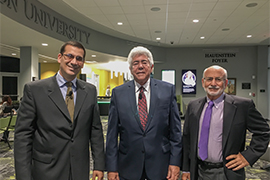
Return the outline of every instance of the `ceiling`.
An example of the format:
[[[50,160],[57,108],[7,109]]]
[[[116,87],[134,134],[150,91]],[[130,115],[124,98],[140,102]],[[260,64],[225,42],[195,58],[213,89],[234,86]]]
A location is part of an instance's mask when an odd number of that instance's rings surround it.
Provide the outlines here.
[[[128,40],[166,47],[188,47],[211,46],[223,46],[270,45],[270,7],[269,0],[56,0],[52,1],[38,0],[42,3],[57,12],[73,20],[86,26],[90,24],[89,28]],[[56,62],[56,59],[59,49],[63,42],[57,40],[30,29],[0,14],[1,26],[1,55],[10,55],[12,51],[17,51],[17,56],[19,56],[19,46],[31,46],[37,48],[39,53],[40,61]],[[117,60],[123,61],[127,58],[87,50],[87,55],[86,60],[90,61],[105,62]],[[46,47],[41,46],[42,41],[50,45]],[[195,19],[200,21],[196,23],[192,22]],[[121,21],[124,25],[116,25]],[[247,39],[247,35],[253,36]],[[95,58],[90,55],[98,55]],[[8,26],[3,26],[3,24],[8,24]],[[19,28],[20,33],[16,33]],[[155,39],[160,37],[160,40]]]

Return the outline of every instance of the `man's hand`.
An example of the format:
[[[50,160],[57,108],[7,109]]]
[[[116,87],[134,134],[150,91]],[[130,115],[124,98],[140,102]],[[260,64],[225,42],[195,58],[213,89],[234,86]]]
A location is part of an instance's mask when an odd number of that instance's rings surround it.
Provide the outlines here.
[[[107,179],[110,180],[119,180],[119,176],[118,172],[108,172],[107,175]]]
[[[180,173],[180,168],[178,166],[170,165],[169,164],[167,179],[170,180],[178,180]]]
[[[249,163],[243,156],[240,152],[238,154],[234,154],[226,157],[226,160],[232,160],[230,161],[226,164],[226,166],[228,169],[232,169],[234,171],[239,170],[249,165]]]
[[[104,175],[103,171],[95,170],[93,171],[92,180],[96,180],[96,177],[99,178],[97,180],[103,180]]]
[[[182,175],[181,180],[190,180],[190,173],[186,172],[184,173],[182,173]]]

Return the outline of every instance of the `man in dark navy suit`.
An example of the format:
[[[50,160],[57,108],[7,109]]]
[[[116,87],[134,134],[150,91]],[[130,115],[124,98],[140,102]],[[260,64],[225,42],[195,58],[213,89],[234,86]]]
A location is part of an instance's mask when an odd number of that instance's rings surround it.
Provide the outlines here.
[[[128,57],[128,61],[131,72],[135,79],[131,81],[113,89],[112,94],[109,115],[106,149],[106,162],[109,180],[143,180],[147,179],[156,180],[177,180],[179,176],[181,156],[181,123],[177,106],[174,85],[158,80],[151,78],[150,77],[154,64],[152,55],[150,51],[143,47],[134,47],[131,51]],[[120,137],[120,141],[118,145],[118,134]]]

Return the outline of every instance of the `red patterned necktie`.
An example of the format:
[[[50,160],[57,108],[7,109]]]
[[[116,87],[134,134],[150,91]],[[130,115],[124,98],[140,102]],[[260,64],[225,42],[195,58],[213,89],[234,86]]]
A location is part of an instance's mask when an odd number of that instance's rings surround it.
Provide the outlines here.
[[[146,98],[144,92],[144,88],[141,86],[139,90],[140,90],[139,95],[138,101],[139,113],[140,120],[143,128],[145,131],[145,125],[146,127],[148,113],[147,112],[147,107]]]

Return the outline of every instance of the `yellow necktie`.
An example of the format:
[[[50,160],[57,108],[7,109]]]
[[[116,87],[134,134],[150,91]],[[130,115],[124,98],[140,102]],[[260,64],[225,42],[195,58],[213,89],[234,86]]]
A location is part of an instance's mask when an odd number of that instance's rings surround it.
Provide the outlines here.
[[[65,100],[67,107],[72,121],[73,123],[74,109],[74,102],[73,97],[74,97],[72,89],[72,82],[66,82],[66,86],[68,87]]]

